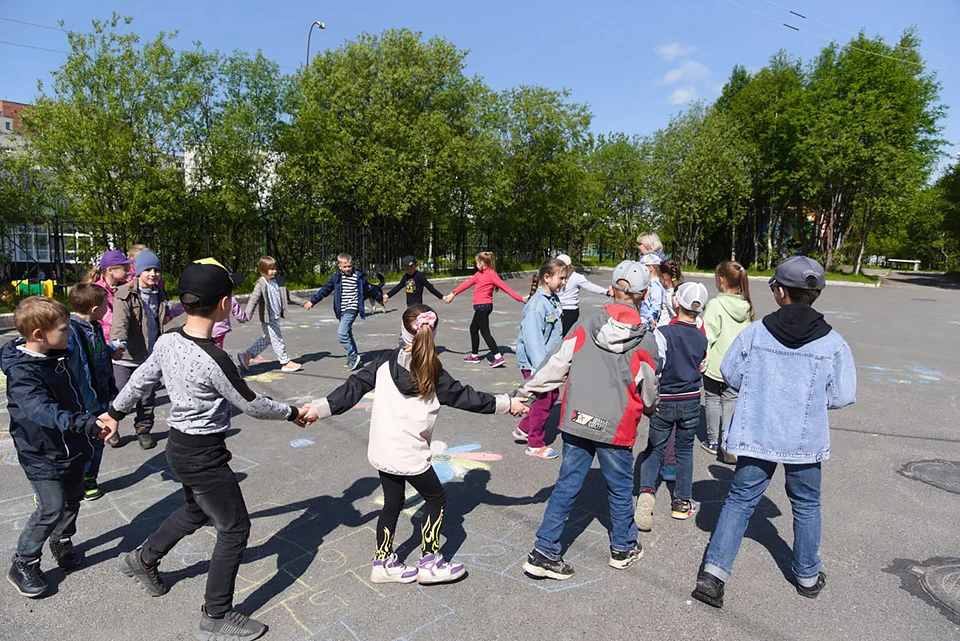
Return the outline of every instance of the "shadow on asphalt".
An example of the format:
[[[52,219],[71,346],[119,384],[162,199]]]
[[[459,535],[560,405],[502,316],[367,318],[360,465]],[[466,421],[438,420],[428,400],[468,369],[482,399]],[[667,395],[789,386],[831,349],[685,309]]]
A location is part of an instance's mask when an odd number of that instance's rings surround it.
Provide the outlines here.
[[[895,283],[902,283],[925,287],[947,290],[956,290],[960,289],[960,282],[951,279],[941,274],[929,274],[906,272],[897,272],[892,275],[884,278]]]

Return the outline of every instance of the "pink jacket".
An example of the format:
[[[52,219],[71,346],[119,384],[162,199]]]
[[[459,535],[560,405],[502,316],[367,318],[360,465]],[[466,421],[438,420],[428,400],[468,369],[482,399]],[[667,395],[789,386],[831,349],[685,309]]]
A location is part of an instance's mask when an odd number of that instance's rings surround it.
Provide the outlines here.
[[[232,331],[230,317],[228,316],[225,320],[215,323],[212,332],[212,337],[216,338]],[[240,323],[244,323],[248,321],[243,309],[235,297],[231,297],[231,305],[232,315],[235,316]]]
[[[107,311],[104,317],[100,322],[102,327],[106,343],[110,345],[110,331],[112,326],[112,322],[115,294],[118,288],[111,288],[102,277],[93,283],[105,289],[107,293]]]
[[[476,272],[472,277],[458,286],[454,291],[455,295],[459,294],[472,286],[474,287],[473,301],[473,305],[492,304],[494,291],[498,288],[519,302],[523,302],[523,298],[504,283],[495,270],[489,268],[485,268]]]

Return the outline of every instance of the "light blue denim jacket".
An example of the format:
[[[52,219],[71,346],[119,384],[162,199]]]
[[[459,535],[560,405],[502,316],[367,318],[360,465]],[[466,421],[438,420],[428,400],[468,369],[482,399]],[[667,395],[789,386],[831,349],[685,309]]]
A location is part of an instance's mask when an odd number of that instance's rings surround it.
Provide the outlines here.
[[[797,349],[791,349],[780,343],[760,321],[753,323],[734,340],[721,364],[721,372],[726,383],[740,393],[732,422],[723,439],[723,449],[730,454],[789,464],[815,463],[830,458],[830,442],[827,410],[845,407],[856,401],[856,371],[851,350],[840,334],[834,331]]]
[[[523,308],[520,330],[517,341],[516,352],[517,363],[521,370],[529,370],[534,373],[543,363],[546,358],[562,340],[562,325],[561,321],[562,309],[561,302],[557,296],[547,294],[542,288],[538,288]]]

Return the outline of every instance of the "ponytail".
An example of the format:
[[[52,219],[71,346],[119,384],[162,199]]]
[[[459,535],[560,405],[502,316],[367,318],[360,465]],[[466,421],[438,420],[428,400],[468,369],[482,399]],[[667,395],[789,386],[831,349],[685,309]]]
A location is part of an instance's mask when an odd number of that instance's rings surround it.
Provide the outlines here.
[[[102,276],[102,270],[96,267],[89,270],[83,278],[82,282],[92,284],[98,281]]]
[[[716,275],[718,282],[718,290],[721,280],[733,293],[741,295],[750,307],[749,318],[752,323],[755,319],[755,311],[750,296],[748,275],[744,267],[739,262],[727,260],[720,263],[716,270]]]
[[[422,304],[409,307],[404,313],[402,318],[404,329],[413,337],[410,350],[411,354],[411,360],[410,373],[414,388],[420,397],[425,397],[434,393],[436,389],[436,382],[442,370],[442,364],[437,356],[434,335],[437,320],[436,315],[430,307]],[[418,320],[428,313],[432,315],[433,323]]]
[[[539,272],[533,274],[532,281],[529,296],[532,297],[536,292],[539,286],[540,280],[540,276]]]

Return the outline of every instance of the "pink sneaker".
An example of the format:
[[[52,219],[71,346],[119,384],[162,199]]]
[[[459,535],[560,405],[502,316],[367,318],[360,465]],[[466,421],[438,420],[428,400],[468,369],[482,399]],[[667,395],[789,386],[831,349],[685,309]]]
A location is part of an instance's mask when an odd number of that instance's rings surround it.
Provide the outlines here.
[[[480,362],[480,358],[476,355],[471,354],[463,358],[463,362],[468,363],[478,363]]]
[[[466,568],[461,564],[455,564],[447,562],[440,553],[425,555],[420,559],[417,580],[420,584],[430,584],[451,582],[457,580],[466,573]]]
[[[528,434],[522,430],[518,426],[513,431],[512,435],[516,441],[525,442],[528,440]]]
[[[529,456],[537,457],[545,459],[554,459],[558,457],[558,453],[548,446],[544,446],[537,448],[528,446],[525,453]]]
[[[502,355],[490,363],[488,367],[491,368],[496,368],[501,367],[505,365],[505,361]]]

